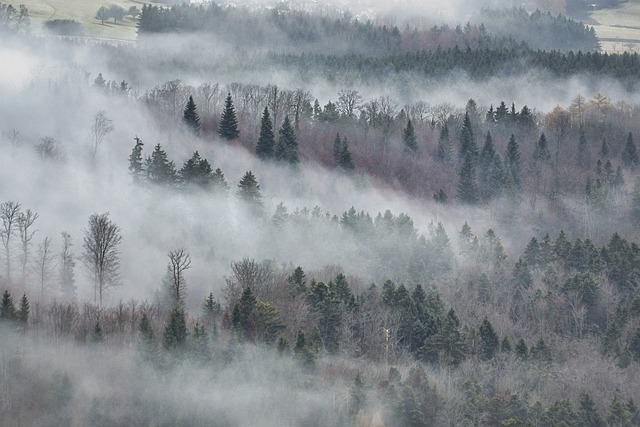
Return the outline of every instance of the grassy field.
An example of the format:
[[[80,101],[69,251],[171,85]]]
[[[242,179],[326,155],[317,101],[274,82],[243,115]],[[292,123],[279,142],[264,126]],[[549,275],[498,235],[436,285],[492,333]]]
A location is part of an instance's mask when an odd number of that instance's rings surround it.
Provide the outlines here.
[[[136,39],[136,22],[129,17],[116,24],[111,20],[102,25],[100,21],[95,19],[96,11],[102,6],[118,5],[127,10],[132,6],[136,6],[139,10],[146,2],[134,0],[13,0],[8,2],[15,5],[24,4],[28,8],[31,19],[33,29],[38,31],[46,21],[56,19],[70,19],[81,23],[87,36],[111,39],[132,40]]]
[[[631,0],[615,8],[596,10],[590,13],[590,18],[595,21],[593,25],[598,36],[601,40],[601,45],[604,51],[609,52],[620,52],[625,51],[640,52],[640,0]]]

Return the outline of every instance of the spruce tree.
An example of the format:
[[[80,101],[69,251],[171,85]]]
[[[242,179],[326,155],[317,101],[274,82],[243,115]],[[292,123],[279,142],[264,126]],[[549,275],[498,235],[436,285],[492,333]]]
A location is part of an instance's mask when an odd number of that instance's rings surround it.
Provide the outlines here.
[[[27,324],[30,312],[30,304],[26,294],[23,294],[22,298],[20,300],[18,313],[17,311],[17,319],[22,323],[26,325]]]
[[[434,195],[433,197],[436,202],[440,204],[446,204],[448,199],[448,197],[444,190],[441,187]]]
[[[251,171],[247,171],[238,184],[237,197],[249,207],[254,214],[262,215],[264,208],[263,209],[262,195],[260,191],[260,187],[255,176],[253,175]]]
[[[256,147],[256,154],[260,159],[265,160],[273,158],[274,154],[275,138],[273,130],[273,124],[267,107],[265,107],[261,121],[261,126],[259,138]]]
[[[577,162],[578,166],[584,169],[589,168],[591,160],[590,157],[590,149],[584,128],[580,127],[579,138],[577,158]]]
[[[487,131],[484,145],[481,152],[478,164],[478,179],[480,192],[485,200],[490,200],[495,194],[492,188],[491,177],[491,173],[493,168],[496,155],[495,147],[494,146],[491,133]]]
[[[443,162],[451,160],[451,150],[449,136],[449,129],[447,123],[444,123],[441,129],[436,150],[436,157],[438,160]]]
[[[294,129],[291,123],[288,115],[286,115],[279,133],[279,139],[275,151],[275,159],[285,161],[291,164],[296,164],[299,162],[298,153],[298,144]]]
[[[542,164],[546,163],[551,159],[551,155],[548,146],[548,142],[544,133],[542,133],[536,145],[534,150],[533,157],[534,161],[538,164]]]
[[[211,179],[211,186],[213,191],[220,194],[228,194],[229,186],[225,178],[224,174],[220,168],[217,168],[214,172]]]
[[[218,134],[224,139],[229,140],[235,139],[239,137],[238,121],[237,120],[236,114],[231,95],[232,94],[228,93],[225,104],[218,130]]]
[[[210,164],[206,159],[202,159],[197,150],[193,155],[183,166],[179,172],[178,175],[182,184],[186,186],[193,185],[202,188],[210,188],[213,180],[213,173]]]
[[[500,343],[499,338],[489,320],[485,317],[479,329],[481,356],[482,360],[488,360],[492,359],[495,355],[499,347]]]
[[[132,177],[134,182],[137,183],[141,181],[144,175],[143,159],[142,154],[143,144],[141,139],[136,136],[135,135],[134,139],[136,143],[129,158],[129,172]]]
[[[96,320],[96,322],[91,332],[90,338],[90,342],[93,344],[99,344],[105,341],[105,337],[100,318],[100,316],[98,316]]]
[[[171,311],[169,319],[164,332],[164,347],[168,350],[176,350],[181,348],[185,345],[187,336],[187,330],[184,309],[177,307]]]
[[[588,393],[580,393],[580,409],[578,414],[579,418],[579,422],[581,426],[588,427],[605,427],[606,425],[604,421],[598,412],[595,403],[592,399]]]
[[[344,137],[341,145],[339,162],[338,164],[340,169],[347,173],[352,173],[355,168],[350,150],[349,151],[348,141],[346,137]]]
[[[636,177],[632,193],[631,204],[631,220],[634,225],[640,225],[640,177]]]
[[[507,182],[511,188],[509,188],[513,195],[516,195],[520,193],[522,188],[522,169],[521,158],[518,144],[514,135],[512,134],[509,140],[505,157],[506,162]]]
[[[403,132],[403,137],[402,139],[404,150],[407,153],[415,156],[418,152],[418,145],[416,136],[414,128],[410,119],[407,122],[406,127]]]
[[[637,169],[640,163],[640,159],[638,155],[637,149],[631,131],[628,135],[627,141],[621,155],[624,165],[629,168],[633,170]]]
[[[184,109],[182,120],[183,127],[197,136],[200,135],[200,120],[198,115],[196,111],[196,105],[194,101],[192,96],[190,95],[187,103]]]
[[[5,290],[2,297],[2,301],[0,307],[0,320],[14,320],[16,317],[16,313],[15,306],[9,291]]]
[[[466,204],[476,204],[479,200],[479,193],[476,181],[476,176],[473,156],[471,153],[467,153],[464,157],[459,176],[456,198],[460,202]]]
[[[478,150],[473,133],[472,124],[468,113],[465,113],[465,116],[460,134],[460,141],[459,158],[462,159],[468,154],[469,154],[474,165],[478,156]]]
[[[336,133],[336,136],[334,140],[333,149],[332,151],[334,163],[335,167],[339,167],[341,158],[343,144],[339,133]]]
[[[158,143],[154,148],[154,150],[149,158],[146,159],[146,170],[147,180],[151,183],[162,185],[173,185],[176,181],[177,175],[174,162],[169,160],[167,154]]]

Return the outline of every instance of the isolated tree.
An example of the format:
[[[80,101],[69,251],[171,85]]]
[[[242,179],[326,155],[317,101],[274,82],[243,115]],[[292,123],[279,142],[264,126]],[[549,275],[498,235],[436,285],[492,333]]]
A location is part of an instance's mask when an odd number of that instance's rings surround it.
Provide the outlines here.
[[[91,127],[91,137],[93,148],[92,156],[95,161],[97,154],[98,147],[104,142],[106,137],[110,132],[114,130],[113,122],[107,115],[105,111],[101,110],[94,116],[93,121]]]
[[[75,262],[75,258],[71,248],[73,245],[71,235],[64,231],[61,233],[62,237],[62,250],[59,255],[60,266],[59,273],[59,285],[62,295],[68,300],[73,300],[75,297],[76,290],[74,274]]]
[[[104,291],[109,288],[118,284],[119,280],[119,267],[120,263],[118,247],[122,240],[120,229],[115,223],[110,220],[108,212],[101,214],[95,214],[90,217],[88,228],[84,230],[84,239],[82,259],[83,263],[92,275],[94,280],[94,304],[99,299],[100,306],[102,306]]]
[[[409,119],[405,128],[403,132],[403,136],[402,140],[404,149],[405,152],[412,155],[416,155],[418,151],[418,146],[414,128],[410,119]]]
[[[169,263],[167,267],[167,271],[170,278],[170,285],[173,303],[174,307],[183,304],[186,292],[186,281],[184,277],[184,272],[190,268],[191,264],[191,260],[189,255],[184,248],[179,248],[170,251],[168,255],[169,259]]]
[[[225,104],[218,130],[218,134],[224,139],[228,140],[232,140],[238,138],[239,136],[238,122],[236,116],[235,107],[234,109],[232,98],[230,93],[228,93]]]
[[[109,13],[107,8],[103,6],[102,6],[97,10],[96,14],[95,19],[100,20],[102,25],[104,25],[104,22],[110,18]]]
[[[256,147],[256,155],[263,160],[272,159],[274,154],[275,138],[273,130],[273,124],[270,117],[268,108],[265,106],[261,121],[261,126],[259,138]]]
[[[142,158],[143,143],[141,139],[136,135],[134,139],[136,143],[129,157],[129,167],[128,167],[130,175],[132,176],[135,183],[139,183],[142,179],[144,175],[143,156]]]
[[[448,199],[448,197],[444,190],[441,187],[434,195],[433,197],[436,202],[440,204],[446,204]]]
[[[262,215],[264,209],[263,208],[262,196],[260,191],[260,187],[255,176],[253,175],[251,171],[247,171],[239,183],[237,193],[238,198],[248,206],[254,214]]]
[[[41,297],[44,298],[44,291],[52,272],[54,257],[51,245],[51,237],[45,237],[42,243],[38,246],[38,250],[36,262],[36,270],[41,289]]]
[[[296,164],[299,162],[298,153],[298,143],[294,128],[291,124],[288,115],[286,115],[279,133],[279,139],[274,151],[274,157],[278,160],[286,161],[291,164]]]
[[[200,120],[196,110],[196,105],[194,101],[192,96],[190,95],[187,103],[183,112],[182,123],[183,127],[197,136],[200,135]]]
[[[5,202],[0,205],[0,218],[2,221],[2,228],[0,235],[5,253],[6,267],[6,276],[8,283],[12,283],[11,270],[13,238],[16,233],[19,222],[21,205],[18,203],[9,201],[11,202]]]
[[[36,231],[32,231],[31,228],[39,216],[38,214],[33,212],[29,209],[25,212],[20,212],[18,218],[18,229],[20,237],[22,249],[21,259],[22,275],[22,284],[25,285],[27,278],[27,268],[29,256],[29,249],[31,241]]]
[[[147,180],[152,183],[163,185],[171,185],[175,184],[177,175],[174,162],[169,160],[166,153],[158,143],[154,148],[154,150],[149,158],[147,158],[145,162]]]
[[[622,152],[621,157],[623,162],[625,166],[633,170],[637,169],[640,164],[640,158],[637,151],[636,145],[635,145],[632,133],[628,133],[627,141]]]
[[[108,10],[108,14],[111,19],[112,17],[116,25],[117,21],[121,21],[125,18],[126,13],[125,9],[120,6],[116,5],[111,5]]]

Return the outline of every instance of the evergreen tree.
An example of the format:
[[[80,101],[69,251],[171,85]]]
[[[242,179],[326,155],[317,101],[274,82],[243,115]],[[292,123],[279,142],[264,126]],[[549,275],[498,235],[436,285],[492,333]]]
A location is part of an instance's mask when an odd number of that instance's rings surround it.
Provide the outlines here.
[[[472,125],[470,118],[468,113],[465,113],[465,116],[460,134],[460,141],[459,158],[462,159],[466,157],[468,153],[474,165],[478,156],[478,151],[473,132]]]
[[[633,170],[637,169],[640,163],[640,159],[638,155],[637,149],[631,131],[628,135],[627,141],[621,155],[624,165],[629,168]]]
[[[18,313],[17,311],[17,319],[22,323],[25,325],[27,324],[30,312],[30,304],[26,294],[23,294],[22,298],[20,300]]]
[[[526,288],[530,288],[533,282],[532,274],[526,261],[521,258],[519,258],[514,267],[512,277],[513,275],[513,283],[515,287]]]
[[[298,331],[296,338],[296,342],[294,348],[294,354],[297,360],[301,363],[304,368],[308,370],[312,370],[315,366],[315,355],[307,342],[304,332]]]
[[[256,178],[251,171],[247,171],[238,184],[237,197],[249,207],[254,214],[258,215],[262,215],[264,210],[260,188]]]
[[[440,188],[438,192],[434,193],[434,195],[433,197],[436,202],[440,204],[446,204],[447,202],[448,197],[442,188]]]
[[[505,336],[502,341],[501,344],[501,351],[505,353],[510,353],[512,350],[512,346],[510,341],[508,337],[506,336]]]
[[[600,151],[600,155],[604,158],[607,158],[609,155],[609,147],[608,143],[606,139],[603,139]]]
[[[0,320],[14,320],[16,317],[16,313],[15,306],[9,291],[5,290],[2,297],[2,303],[0,307]]]
[[[224,139],[228,140],[232,140],[238,138],[239,136],[238,122],[236,116],[235,107],[234,109],[232,98],[229,92],[225,102],[225,106],[221,118],[218,130],[218,134]]]
[[[217,168],[213,174],[211,180],[211,187],[213,191],[217,193],[226,194],[229,189],[229,185],[228,185],[224,175],[220,168]]]
[[[584,128],[580,127],[577,160],[578,166],[584,169],[589,168],[591,162],[590,155],[590,149]]]
[[[624,401],[620,397],[617,393],[614,396],[610,405],[609,410],[607,417],[607,422],[609,426],[624,427],[631,426],[631,421],[632,415]]]
[[[496,155],[495,147],[494,146],[491,133],[487,131],[483,148],[480,155],[478,166],[478,179],[480,191],[485,200],[489,200],[496,195],[492,179],[492,173],[494,166]]]
[[[500,342],[499,338],[494,329],[492,325],[485,316],[485,318],[479,328],[481,356],[482,360],[488,360],[492,359],[495,355],[499,347]]]
[[[640,225],[640,177],[636,177],[634,184],[632,195],[631,206],[631,218],[634,225]]]
[[[339,167],[341,158],[342,151],[342,147],[343,145],[339,133],[336,133],[336,136],[334,140],[333,149],[332,153],[335,167]]]
[[[580,425],[586,427],[605,427],[605,423],[598,412],[595,403],[592,399],[588,393],[580,393],[580,409],[578,414],[579,420]]]
[[[146,158],[146,170],[147,180],[152,183],[162,185],[171,185],[175,184],[177,176],[174,161],[169,161],[166,153],[158,143],[154,148],[154,150],[150,157]]]
[[[522,360],[527,360],[529,356],[529,351],[524,339],[521,338],[516,345],[515,350],[515,354]]]
[[[192,96],[190,95],[187,103],[183,112],[182,123],[183,127],[197,136],[200,135],[200,120],[198,115],[196,111],[196,105],[194,101]]]
[[[467,153],[464,158],[460,172],[459,177],[456,197],[458,201],[464,204],[476,204],[479,200],[479,193],[476,181],[476,176],[474,163],[472,154]]]
[[[521,158],[518,144],[514,135],[512,134],[509,140],[505,157],[506,161],[507,181],[513,187],[508,189],[515,195],[519,194],[522,189],[522,179],[521,181],[522,171]]]
[[[436,150],[436,158],[443,162],[450,161],[452,156],[449,137],[449,129],[447,123],[445,122],[442,127],[440,133]]]
[[[534,160],[538,165],[546,163],[551,159],[551,155],[548,146],[548,142],[544,133],[542,133],[539,138],[534,150],[533,157]]]
[[[415,156],[418,152],[418,146],[414,128],[410,119],[407,122],[406,127],[403,132],[403,137],[402,139],[404,150],[407,153]]]
[[[185,162],[178,175],[183,186],[196,186],[204,189],[206,188],[210,188],[213,180],[213,172],[209,163],[206,159],[202,159],[197,150],[187,162]]]
[[[298,144],[294,129],[287,114],[286,115],[279,133],[279,139],[274,151],[275,159],[285,161],[291,164],[296,164],[299,162],[298,153]]]
[[[142,154],[143,144],[141,139],[136,136],[135,135],[134,139],[136,143],[129,158],[129,172],[132,177],[134,182],[137,183],[141,181],[144,175],[143,159]]]
[[[342,143],[340,151],[340,157],[338,165],[340,169],[347,173],[353,173],[355,168],[350,150],[349,151],[348,141],[346,137],[344,137]]]
[[[168,350],[177,350],[185,346],[187,335],[187,330],[184,309],[177,307],[171,311],[169,319],[164,332],[164,347]]]
[[[91,332],[90,338],[90,342],[93,344],[99,344],[105,341],[105,337],[100,318],[100,316],[98,316],[95,324],[94,327]]]
[[[275,138],[273,130],[273,124],[267,107],[265,107],[261,121],[261,126],[259,138],[256,147],[256,154],[260,159],[265,160],[273,158],[274,154]]]

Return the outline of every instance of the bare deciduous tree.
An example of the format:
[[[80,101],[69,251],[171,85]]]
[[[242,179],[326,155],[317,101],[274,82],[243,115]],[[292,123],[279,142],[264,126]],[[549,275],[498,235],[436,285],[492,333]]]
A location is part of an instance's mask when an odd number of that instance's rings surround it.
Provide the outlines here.
[[[101,110],[95,116],[91,128],[91,134],[93,146],[93,159],[95,159],[97,154],[98,147],[105,139],[107,134],[111,132],[114,128],[112,120],[108,118],[108,117],[105,111]]]
[[[60,260],[59,281],[60,289],[64,297],[69,300],[73,300],[75,296],[74,274],[73,270],[75,266],[74,254],[71,252],[72,240],[70,234],[64,231],[62,233],[63,245],[62,251],[60,254]]]
[[[122,238],[119,227],[109,219],[109,213],[95,214],[89,218],[89,227],[84,230],[84,239],[82,259],[85,265],[94,278],[94,304],[99,297],[100,306],[102,306],[103,294],[106,289],[117,285],[119,281],[119,273],[118,271],[120,263],[118,246],[121,242]]]
[[[12,242],[12,237],[16,232],[16,228],[20,214],[20,205],[19,203],[8,201],[10,202],[5,202],[0,205],[0,217],[2,220],[2,230],[0,231],[0,235],[5,252],[6,260],[6,269],[7,281],[11,284],[11,262],[12,256],[11,252]]]
[[[19,214],[17,223],[22,246],[22,255],[21,259],[22,269],[22,285],[26,283],[27,276],[27,271],[26,267],[28,263],[29,249],[30,243],[36,231],[29,230],[39,215],[33,212],[28,208],[27,211]]]
[[[169,252],[168,256],[169,258],[168,273],[170,276],[171,292],[176,306],[182,304],[185,296],[186,288],[186,282],[183,275],[184,271],[190,268],[191,264],[190,256],[183,247]]]
[[[51,238],[46,236],[41,244],[39,244],[35,269],[38,273],[41,290],[41,297],[44,302],[44,290],[48,280],[52,272],[53,265],[53,259],[54,259],[51,247]]]
[[[356,112],[362,104],[362,97],[357,90],[349,89],[344,89],[339,91],[339,97],[337,103],[338,108],[341,114],[345,117],[350,119],[355,117]]]

